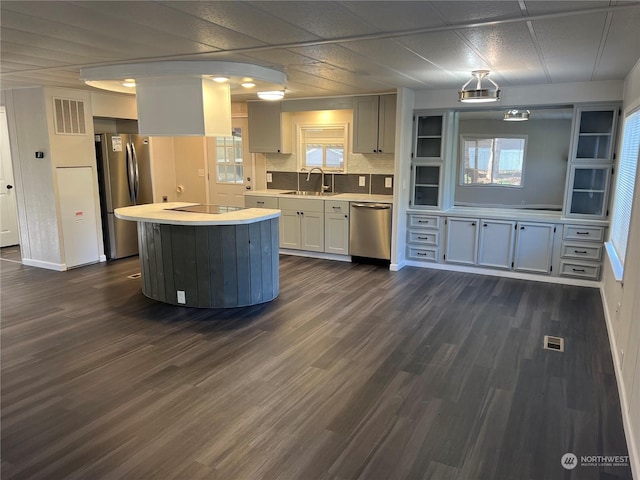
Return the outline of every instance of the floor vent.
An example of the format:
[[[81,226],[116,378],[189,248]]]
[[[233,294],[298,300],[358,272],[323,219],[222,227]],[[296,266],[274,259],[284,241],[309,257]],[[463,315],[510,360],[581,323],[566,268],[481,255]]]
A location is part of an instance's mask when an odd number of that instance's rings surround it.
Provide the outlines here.
[[[136,279],[141,278],[141,273],[139,272],[128,276],[127,277],[127,278],[132,279]]]
[[[553,350],[557,351],[564,352],[564,339],[560,337],[557,337],[546,335],[544,337],[544,349]]]

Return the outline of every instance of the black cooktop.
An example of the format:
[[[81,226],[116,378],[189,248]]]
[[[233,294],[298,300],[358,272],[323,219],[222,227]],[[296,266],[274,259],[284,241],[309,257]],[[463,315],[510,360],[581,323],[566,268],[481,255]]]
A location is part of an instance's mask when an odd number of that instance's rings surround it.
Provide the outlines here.
[[[195,213],[218,214],[227,213],[245,209],[244,207],[229,206],[225,206],[205,204],[194,205],[167,209],[168,210],[190,212]]]

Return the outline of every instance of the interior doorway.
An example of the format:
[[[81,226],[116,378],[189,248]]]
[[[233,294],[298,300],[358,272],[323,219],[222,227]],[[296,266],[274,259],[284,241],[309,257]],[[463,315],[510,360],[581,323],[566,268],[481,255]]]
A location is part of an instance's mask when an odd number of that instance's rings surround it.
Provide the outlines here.
[[[254,181],[253,175],[254,167],[253,155],[249,152],[247,139],[248,121],[247,117],[237,117],[232,119],[232,137],[207,137],[207,156],[209,203],[219,205],[244,206],[244,192],[253,189]]]
[[[19,245],[19,237],[16,194],[16,190],[13,175],[11,153],[10,148],[6,110],[4,106],[0,106],[0,247]]]

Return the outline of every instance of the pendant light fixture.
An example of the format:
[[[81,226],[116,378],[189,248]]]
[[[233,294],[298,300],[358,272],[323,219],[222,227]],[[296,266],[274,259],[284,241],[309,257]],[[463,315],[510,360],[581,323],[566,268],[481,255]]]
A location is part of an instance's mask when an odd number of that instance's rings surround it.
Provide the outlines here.
[[[465,83],[459,92],[459,101],[466,103],[475,103],[494,102],[500,100],[500,91],[499,87],[495,82],[488,78],[490,72],[487,70],[476,70],[471,72],[472,78]],[[484,78],[495,88],[482,88],[482,82]],[[475,79],[476,81],[475,88],[466,89]]]
[[[530,112],[529,110],[521,110],[513,109],[505,113],[503,120],[506,121],[525,121],[529,120]]]

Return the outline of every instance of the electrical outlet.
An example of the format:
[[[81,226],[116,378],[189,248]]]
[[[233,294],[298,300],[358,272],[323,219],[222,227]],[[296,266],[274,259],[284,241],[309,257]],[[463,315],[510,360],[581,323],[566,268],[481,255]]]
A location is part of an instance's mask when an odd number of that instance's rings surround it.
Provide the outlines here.
[[[272,173],[267,173],[266,175],[266,179],[267,183],[271,183],[273,181],[272,177]]]
[[[361,187],[365,187],[366,185],[366,177],[364,176],[359,176],[359,181],[358,185]]]
[[[164,195],[162,197],[162,201],[163,203],[167,203],[168,201],[168,196]]]
[[[392,177],[385,177],[385,188],[392,188]]]
[[[186,300],[185,291],[182,291],[178,290],[177,293],[177,302],[180,304],[186,304]]]
[[[205,175],[205,170],[203,169],[198,169],[198,176],[200,177],[204,177]]]

